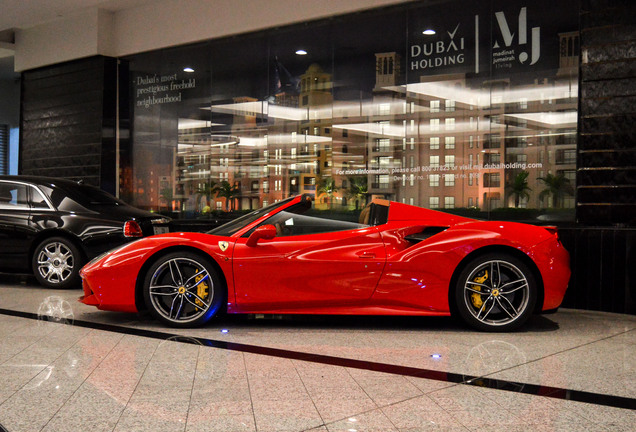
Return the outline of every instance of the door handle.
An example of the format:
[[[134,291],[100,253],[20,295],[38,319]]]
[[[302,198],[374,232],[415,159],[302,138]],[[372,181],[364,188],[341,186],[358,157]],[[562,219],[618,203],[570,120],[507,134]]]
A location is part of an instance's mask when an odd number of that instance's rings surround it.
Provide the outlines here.
[[[375,253],[371,252],[360,252],[362,253],[358,253],[357,255],[359,258],[368,259],[372,259],[376,257]]]

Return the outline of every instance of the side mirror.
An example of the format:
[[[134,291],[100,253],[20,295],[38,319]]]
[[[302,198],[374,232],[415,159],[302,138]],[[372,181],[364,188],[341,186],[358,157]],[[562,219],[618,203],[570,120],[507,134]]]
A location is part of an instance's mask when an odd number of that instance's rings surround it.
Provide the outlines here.
[[[277,231],[275,225],[263,225],[255,229],[249,237],[246,243],[247,246],[252,247],[256,246],[260,239],[272,239],[276,237]]]

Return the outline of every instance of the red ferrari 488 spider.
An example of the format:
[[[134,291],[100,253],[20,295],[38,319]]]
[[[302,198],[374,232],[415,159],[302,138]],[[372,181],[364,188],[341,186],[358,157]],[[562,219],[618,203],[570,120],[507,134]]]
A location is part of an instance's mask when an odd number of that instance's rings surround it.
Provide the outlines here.
[[[517,329],[534,313],[558,308],[563,299],[570,275],[568,254],[560,242],[555,229],[510,222],[479,221],[395,202],[375,200],[363,210],[357,222],[327,219],[317,216],[310,197],[305,195],[290,198],[253,212],[206,233],[169,233],[141,239],[96,258],[82,269],[84,295],[79,301],[106,310],[133,312],[146,309],[166,324],[180,327],[200,325],[219,313],[302,314],[433,315],[456,314],[475,329],[497,331]]]

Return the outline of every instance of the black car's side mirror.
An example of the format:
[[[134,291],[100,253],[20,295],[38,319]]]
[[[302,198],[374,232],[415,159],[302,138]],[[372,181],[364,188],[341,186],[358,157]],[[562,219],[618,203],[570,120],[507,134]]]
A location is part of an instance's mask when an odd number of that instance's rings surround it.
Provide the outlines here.
[[[272,239],[276,237],[277,231],[275,225],[263,225],[255,229],[252,233],[247,240],[246,245],[250,247],[255,247],[260,239]]]

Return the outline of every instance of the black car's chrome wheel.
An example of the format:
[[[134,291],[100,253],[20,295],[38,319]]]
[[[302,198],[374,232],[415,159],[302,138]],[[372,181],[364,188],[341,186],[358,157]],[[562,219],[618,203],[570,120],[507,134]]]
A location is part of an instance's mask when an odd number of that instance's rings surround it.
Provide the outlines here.
[[[149,269],[144,280],[143,292],[146,305],[155,317],[172,326],[179,327],[189,327],[203,324],[218,312],[224,299],[224,291],[215,269],[208,259],[193,253],[182,252],[169,254],[158,259]]]
[[[35,276],[42,285],[49,288],[68,288],[79,285],[79,271],[82,266],[82,260],[80,250],[70,241],[61,237],[52,237],[43,241],[36,247],[32,261],[32,269]]]
[[[526,264],[514,257],[502,254],[489,254],[477,258],[472,261],[464,268],[459,277],[455,290],[456,305],[459,313],[466,323],[479,330],[494,331],[507,331],[515,329],[522,325],[533,312],[537,296],[537,286],[534,275]]]

